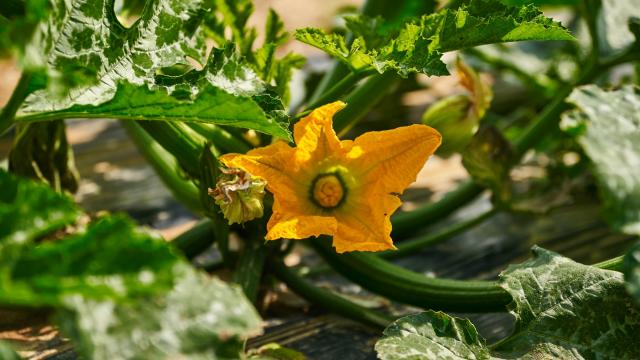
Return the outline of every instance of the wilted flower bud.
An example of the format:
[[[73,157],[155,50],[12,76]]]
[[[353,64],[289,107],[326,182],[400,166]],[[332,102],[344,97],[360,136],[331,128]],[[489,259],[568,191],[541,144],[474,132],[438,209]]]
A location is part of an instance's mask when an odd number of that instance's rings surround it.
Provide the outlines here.
[[[221,174],[218,179],[215,189],[208,189],[208,194],[214,198],[215,202],[221,209],[225,218],[227,219],[230,225],[234,223],[243,223],[263,216],[263,201],[266,182],[259,178],[251,176],[250,174],[240,169],[232,168],[221,168]]]

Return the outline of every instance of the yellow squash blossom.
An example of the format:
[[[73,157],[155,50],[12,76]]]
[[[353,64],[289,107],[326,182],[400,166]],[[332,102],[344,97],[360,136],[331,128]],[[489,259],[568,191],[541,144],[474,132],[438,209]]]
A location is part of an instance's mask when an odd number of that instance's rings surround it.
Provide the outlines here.
[[[416,178],[419,171],[441,142],[441,136],[436,130],[425,125],[413,125],[392,130],[366,133],[353,140],[340,141],[332,127],[332,117],[346,105],[341,102],[335,102],[316,109],[294,126],[294,139],[297,146],[291,147],[283,141],[249,151],[246,155],[238,154],[226,154],[219,159],[228,167],[240,168],[267,181],[267,189],[274,194],[273,214],[268,223],[266,239],[273,240],[281,238],[300,239],[322,235],[333,235],[333,245],[339,253],[350,251],[381,251],[395,248],[390,237],[391,228],[390,215],[402,204],[398,197]]]

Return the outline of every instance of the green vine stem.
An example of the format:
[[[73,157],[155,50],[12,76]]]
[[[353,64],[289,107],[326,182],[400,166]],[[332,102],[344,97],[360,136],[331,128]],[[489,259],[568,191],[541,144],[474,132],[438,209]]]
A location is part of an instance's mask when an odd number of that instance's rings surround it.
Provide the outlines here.
[[[367,79],[346,97],[345,102],[349,105],[337,113],[334,119],[334,128],[341,137],[366,115],[370,112],[372,108],[390,92],[395,86],[399,77],[390,71],[385,73],[372,76]]]
[[[233,152],[236,153],[245,153],[250,150],[250,146],[243,141],[238,139],[234,135],[218,126],[209,124],[199,123],[192,122],[188,124],[189,127],[206,139],[210,140],[215,146],[225,153]]]
[[[320,237],[310,241],[316,250],[334,269],[347,278],[368,290],[402,303],[420,307],[447,311],[486,312],[503,311],[506,305],[511,302],[511,296],[493,281],[470,281],[443,279],[427,277],[390,263],[372,254],[357,252],[342,254],[337,254],[331,247],[327,237]]]
[[[472,181],[467,181],[458,186],[456,189],[446,193],[444,197],[437,202],[424,205],[413,210],[396,214],[392,218],[392,238],[395,239],[405,238],[411,234],[415,229],[437,221],[449,215],[472,200],[485,190],[482,186]]]
[[[615,257],[611,259],[606,260],[593,265],[593,266],[597,267],[601,269],[616,271],[621,272],[623,269],[625,256],[623,255],[621,256]]]
[[[31,73],[23,72],[9,100],[0,113],[0,135],[4,134],[14,123],[16,114],[23,102],[30,92],[29,85],[32,77]]]
[[[384,252],[378,255],[386,259],[394,259],[403,257],[409,255],[414,254],[422,249],[444,241],[454,236],[464,232],[480,224],[493,216],[498,212],[496,208],[492,208],[470,219],[459,222],[438,232],[432,234],[428,234],[423,236],[406,240],[398,243],[397,250]]]
[[[275,261],[270,265],[277,278],[286,284],[288,288],[307,300],[312,303],[317,304],[330,311],[348,318],[382,329],[383,329],[396,319],[385,314],[363,307],[329,291],[315,286],[305,280],[290,269],[280,261]]]
[[[511,296],[494,281],[458,280],[431,278],[408,270],[384,260],[372,254],[355,252],[339,255],[330,247],[326,237],[311,240],[312,245],[321,256],[336,270],[345,277],[358,284],[368,290],[399,302],[420,307],[446,311],[477,312],[485,312],[504,311],[506,305],[511,302]],[[622,265],[622,256],[593,265],[600,268],[619,271]]]
[[[199,213],[202,211],[202,207],[199,196],[199,192],[193,183],[178,174],[179,165],[175,158],[151,137],[145,131],[138,123],[128,120],[123,120],[121,123],[136,146],[153,168],[167,187],[179,201],[192,211]]]
[[[305,111],[297,115],[296,118],[306,116],[312,109],[336,100],[343,94],[348,91],[361,80],[367,77],[379,73],[374,69],[372,68],[349,73],[319,97],[308,104]]]
[[[190,229],[182,233],[170,242],[178,249],[178,250],[184,254],[186,258],[190,260],[210,247],[214,243],[216,236],[215,229],[212,222],[207,219],[201,220]]]
[[[156,141],[167,151],[174,156],[182,167],[192,178],[200,178],[200,171],[199,166],[200,158],[203,148],[203,144],[194,139],[195,137],[191,136],[192,130],[185,125],[180,123],[172,123],[160,121],[139,121],[138,124]]]
[[[234,281],[240,285],[248,299],[254,303],[256,302],[261,280],[265,265],[266,259],[268,254],[268,250],[265,246],[263,238],[264,231],[263,226],[257,226],[257,224],[253,224],[249,227],[251,234],[247,235],[244,242],[243,240],[244,247],[240,252],[238,261],[234,275]]]

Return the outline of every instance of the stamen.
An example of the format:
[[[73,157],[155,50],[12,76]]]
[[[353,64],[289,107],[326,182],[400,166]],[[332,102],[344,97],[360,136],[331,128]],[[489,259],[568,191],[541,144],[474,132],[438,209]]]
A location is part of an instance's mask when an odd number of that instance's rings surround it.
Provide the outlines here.
[[[346,189],[342,180],[337,173],[320,174],[312,183],[311,192],[312,201],[322,208],[329,209],[335,208],[341,204],[345,197]]]

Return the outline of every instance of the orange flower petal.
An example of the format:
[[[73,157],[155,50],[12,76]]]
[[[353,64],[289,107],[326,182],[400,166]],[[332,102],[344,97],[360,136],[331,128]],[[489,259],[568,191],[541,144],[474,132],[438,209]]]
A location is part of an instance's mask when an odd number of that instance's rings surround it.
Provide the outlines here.
[[[296,144],[296,161],[300,164],[307,164],[312,167],[318,164],[329,157],[342,154],[341,144],[332,126],[332,119],[335,114],[346,106],[343,102],[337,101],[314,110],[306,117],[300,120],[294,127],[294,137]]]
[[[292,162],[295,150],[282,141],[279,141],[268,146],[251,150],[246,155],[242,154],[226,154],[218,158],[225,166],[235,168],[240,168],[253,175],[261,177],[267,181],[267,189],[276,195],[291,198],[297,197],[301,187],[299,178],[296,174],[297,170]]]
[[[350,251],[381,251],[395,249],[390,235],[391,229],[390,215],[400,206],[401,202],[399,198],[395,196],[376,191],[365,198],[360,198],[356,203],[352,203],[342,211],[336,217],[338,221],[338,229],[336,234],[333,238],[333,245],[338,253]]]
[[[295,239],[304,239],[313,236],[328,235],[332,235],[336,232],[337,226],[337,222],[334,217],[322,216],[308,216],[299,214],[274,212],[268,223],[268,231],[265,238],[267,240],[274,240],[282,238]]]
[[[425,125],[412,125],[391,130],[366,133],[355,139],[347,155],[350,167],[359,171],[360,175],[366,178],[365,183],[375,183],[382,188],[382,192],[401,194],[415,179],[427,160],[441,143],[441,135],[434,129]]]

